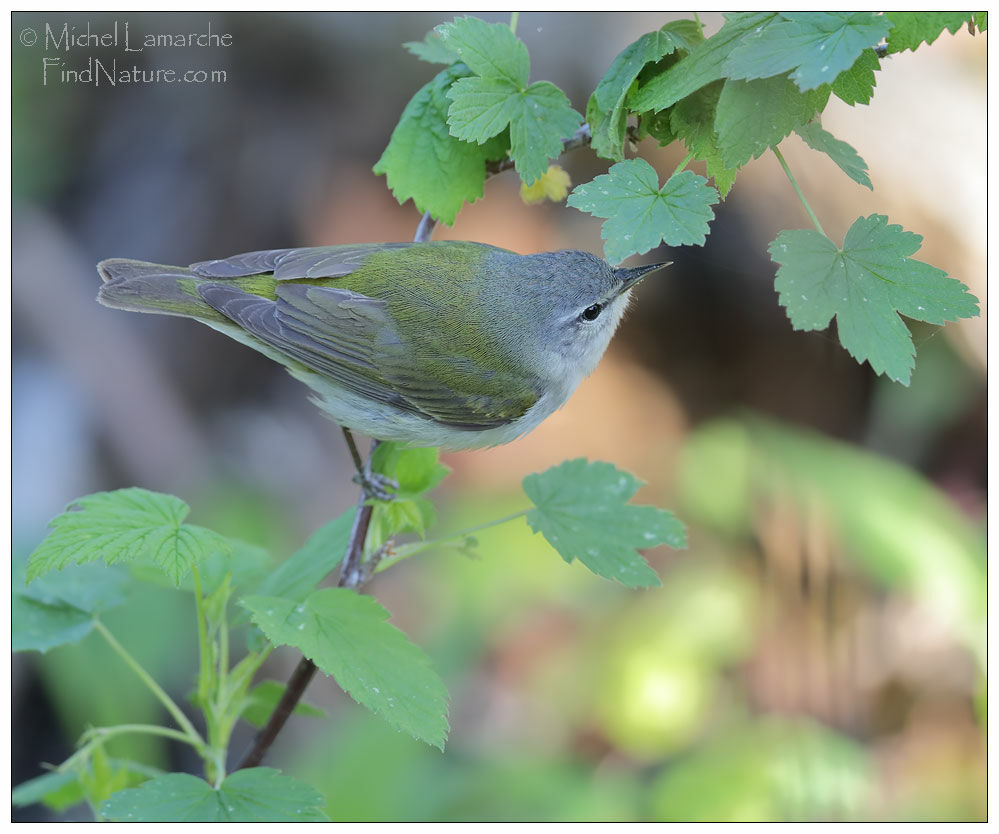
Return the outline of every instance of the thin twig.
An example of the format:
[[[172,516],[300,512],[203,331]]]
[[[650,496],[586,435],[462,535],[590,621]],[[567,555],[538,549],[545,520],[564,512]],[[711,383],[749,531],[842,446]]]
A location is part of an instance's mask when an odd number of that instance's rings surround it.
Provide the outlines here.
[[[584,122],[572,136],[563,140],[563,153],[588,145],[592,139],[589,124]],[[511,169],[515,167],[515,161],[508,156],[501,160],[493,161],[486,164],[486,174],[487,178]]]
[[[414,242],[428,242],[437,223],[428,210],[422,217],[415,236],[414,237]]]
[[[307,658],[303,657],[290,678],[283,694],[265,726],[258,734],[251,750],[235,769],[256,767],[261,761],[297,704],[316,671],[316,665]]]
[[[279,701],[265,725],[258,734],[250,751],[235,769],[258,766],[304,693],[318,669],[312,660],[303,656],[296,667]],[[362,491],[337,587],[358,589],[368,577],[362,569],[363,551],[374,506],[367,503],[367,497]],[[356,446],[349,431],[344,429],[345,437],[349,438],[348,446],[356,453]],[[378,444],[373,441],[372,452]]]

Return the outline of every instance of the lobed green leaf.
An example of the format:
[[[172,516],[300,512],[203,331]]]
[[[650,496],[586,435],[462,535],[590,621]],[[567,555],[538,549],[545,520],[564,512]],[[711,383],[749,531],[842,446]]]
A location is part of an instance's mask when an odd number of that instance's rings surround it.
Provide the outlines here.
[[[596,216],[607,218],[601,233],[605,241],[605,254],[611,262],[618,263],[631,254],[646,252],[663,242],[669,245],[702,244],[708,231],[708,223],[714,216],[711,205],[718,202],[718,192],[706,184],[706,179],[687,170],[674,175],[660,189],[657,173],[646,160],[635,159],[616,163],[607,173],[576,187],[567,200],[567,204]]]
[[[746,80],[767,78],[793,70],[790,77],[803,92],[833,82],[840,73],[852,67],[864,50],[880,43],[892,26],[890,19],[873,12],[802,12],[781,14],[780,19],[740,39],[734,46],[723,64],[723,72],[729,78]]]
[[[527,522],[535,532],[540,532],[568,563],[577,558],[597,575],[618,581],[629,587],[649,587],[661,584],[658,577],[636,549],[653,547],[664,543],[676,548],[686,547],[685,526],[669,512],[650,506],[635,506],[627,503],[641,484],[636,478],[608,463],[575,459],[524,479],[523,489],[535,506],[527,515]]]
[[[420,212],[429,211],[435,219],[452,225],[462,204],[481,198],[486,175],[486,162],[503,158],[508,148],[508,138],[502,134],[481,145],[461,141],[450,133],[447,122],[447,113],[451,103],[446,94],[452,83],[471,74],[465,64],[457,64],[443,70],[416,93],[405,108],[385,150],[373,169],[376,174],[385,174],[388,185],[398,202],[404,203],[411,198]]]
[[[876,82],[874,73],[880,69],[880,60],[874,48],[864,50],[850,68],[840,73],[832,84],[832,93],[838,97],[847,104],[852,106],[858,103],[867,104],[871,100]]]
[[[520,89],[526,86],[529,77],[530,65],[527,48],[507,25],[499,23],[488,23],[477,18],[466,16],[436,27],[434,31],[438,34],[444,47],[457,55],[469,68],[472,72],[484,78],[507,80]]]
[[[923,43],[932,44],[945,30],[954,35],[962,25],[974,18],[971,12],[914,12],[898,11],[885,13],[885,17],[893,24],[892,29],[887,38],[888,54],[901,52],[908,49],[914,51]]]
[[[186,773],[171,773],[150,780],[138,787],[119,791],[99,806],[101,815],[110,821],[127,822],[315,822],[329,820],[322,810],[326,803],[325,798],[310,786],[271,768],[259,767],[239,770],[227,776],[217,790],[202,779]]]
[[[433,29],[425,36],[423,41],[404,42],[403,47],[421,60],[430,63],[450,65],[460,60],[459,55],[445,45],[441,35]]]
[[[521,89],[508,79],[473,76],[459,79],[453,83],[447,93],[452,102],[449,108],[447,122],[453,136],[468,142],[482,143],[503,131],[517,115],[518,101]]]
[[[448,112],[448,123],[454,136],[469,141],[484,142],[509,127],[511,144],[510,155],[522,180],[529,186],[548,170],[549,159],[561,155],[564,139],[572,135],[583,119],[572,107],[564,93],[549,82],[537,82],[522,90],[505,79],[479,78],[473,77],[457,80],[447,93],[452,102]]]
[[[96,493],[77,500],[65,512],[50,522],[51,531],[29,558],[26,575],[29,582],[52,570],[103,559],[107,564],[122,562],[147,562],[163,570],[177,586],[192,566],[216,552],[230,550],[232,546],[227,539],[207,529],[182,523],[190,508],[178,498],[137,488],[129,488],[110,492]]]
[[[938,324],[978,314],[977,299],[969,293],[966,286],[938,269],[909,257],[919,249],[922,238],[888,223],[885,216],[875,215],[857,219],[848,231],[842,249],[816,230],[782,231],[769,246],[772,259],[780,265],[774,285],[795,329],[813,330],[826,328],[835,315],[841,344],[860,362],[867,360],[875,371],[908,385],[916,354],[909,332],[899,315]]]
[[[583,120],[582,116],[572,108],[569,100],[559,88],[547,81],[541,81],[533,84],[519,95],[517,114],[511,119],[510,130],[511,149],[510,156],[514,159],[516,170],[524,183],[529,186],[547,172],[550,158],[557,158],[562,152],[564,139],[571,137],[579,127]]]

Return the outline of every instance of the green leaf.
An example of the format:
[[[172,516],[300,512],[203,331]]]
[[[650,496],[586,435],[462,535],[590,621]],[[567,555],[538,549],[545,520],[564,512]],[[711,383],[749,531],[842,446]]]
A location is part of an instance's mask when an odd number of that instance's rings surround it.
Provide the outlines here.
[[[867,104],[871,100],[876,82],[874,72],[880,69],[880,60],[874,48],[864,50],[852,67],[840,73],[832,84],[832,92],[851,107],[857,103]]]
[[[564,139],[572,135],[583,119],[573,108],[564,93],[550,82],[537,82],[522,91],[507,79],[473,78],[460,79],[453,84],[446,95],[453,100],[448,113],[448,123],[454,136],[469,141],[483,142],[501,132],[509,125],[511,146],[510,155],[522,180],[529,185],[548,171],[549,159],[561,155]]]
[[[718,201],[718,192],[706,184],[706,179],[687,170],[672,176],[660,190],[657,172],[645,160],[636,159],[615,163],[607,173],[576,187],[567,200],[568,205],[608,220],[603,225],[601,235],[606,240],[605,253],[610,262],[619,263],[630,254],[647,252],[664,240],[667,245],[703,244],[713,212],[710,206]]]
[[[128,572],[119,567],[111,567],[94,563],[70,566],[61,571],[48,574],[33,581],[28,585],[25,578],[25,565],[19,561],[13,568],[13,592],[49,605],[65,604],[88,613],[95,613],[115,608],[125,603],[127,587],[131,580]]]
[[[667,24],[656,31],[647,33],[618,54],[590,97],[585,116],[591,130],[591,146],[599,156],[616,160],[624,160],[623,149],[627,116],[626,97],[639,74],[646,65],[678,52],[688,52],[701,40],[699,27],[693,20],[678,20]]]
[[[974,12],[972,16],[972,21],[977,30],[981,32],[987,31],[988,20],[987,19],[987,12],[983,11],[979,12]]]
[[[675,135],[683,140],[688,150],[705,163],[708,175],[713,178],[715,186],[723,199],[727,195],[735,181],[737,170],[724,164],[714,128],[716,109],[723,82],[714,82],[678,102],[668,110],[671,130]]]
[[[297,606],[294,601],[271,597],[251,597],[242,601],[252,614],[254,621],[274,644],[288,644],[297,648],[361,704],[383,717],[389,724],[442,750],[447,732],[447,693],[444,684],[432,669],[428,657],[400,631],[386,621],[390,614],[372,598],[344,588],[325,588],[315,592]]]
[[[459,56],[452,50],[445,46],[443,40],[438,32],[432,30],[425,36],[423,41],[413,41],[404,43],[403,47],[421,60],[430,63],[450,65],[460,60]]]
[[[797,127],[811,120],[815,113],[823,108],[830,92],[828,87],[804,93],[787,77],[777,76],[770,78],[749,80],[726,80],[718,100],[715,127],[724,164],[731,168],[738,168],[780,142]]]
[[[859,362],[868,361],[876,372],[908,385],[914,363],[914,349],[911,336],[898,314],[936,324],[978,314],[977,299],[967,291],[966,286],[930,265],[910,258],[919,248],[922,236],[903,231],[899,225],[889,225],[885,216],[875,215],[857,219],[847,233],[842,250],[826,237],[813,230],[782,231],[768,247],[772,258],[779,265],[775,286],[795,330],[823,330],[836,315],[840,342]]]
[[[663,147],[667,146],[678,138],[671,125],[671,114],[674,108],[670,108],[657,112],[649,112],[640,114],[636,133],[636,137],[639,141],[650,135]]]
[[[466,65],[458,64],[443,70],[415,94],[404,110],[387,147],[373,169],[376,174],[385,174],[389,186],[398,202],[404,203],[411,198],[420,212],[429,211],[433,217],[444,223],[453,224],[459,210],[466,201],[470,203],[482,196],[487,161],[504,158],[509,140],[501,135],[482,145],[462,141],[451,135],[447,123],[447,113],[450,102],[445,93],[453,82],[470,74]]]
[[[76,500],[65,513],[50,521],[51,531],[29,558],[27,577],[29,581],[52,570],[102,559],[108,564],[120,562],[148,562],[158,566],[178,585],[193,565],[217,551],[231,549],[231,542],[209,529],[182,523],[190,508],[178,498],[137,488],[130,488],[111,492],[96,493]]]
[[[108,756],[106,749],[101,745],[90,750],[87,766],[77,770],[81,790],[92,808],[115,793],[146,781],[150,778],[157,778],[162,772],[155,769],[150,769],[129,760],[115,760]],[[154,771],[151,775],[148,770]]]
[[[369,552],[376,550],[392,537],[410,531],[424,538],[427,529],[436,522],[436,510],[432,502],[420,497],[406,499],[398,497],[390,502],[376,504],[370,523],[366,546]]]
[[[693,49],[689,55],[670,67],[644,81],[627,99],[627,106],[635,112],[656,111],[663,110],[704,86],[723,77],[722,66],[730,53],[732,45],[748,34],[775,21],[778,16],[774,13],[735,13],[726,15],[727,21],[717,33]]]
[[[93,615],[63,602],[45,603],[15,592],[12,599],[12,629],[11,642],[13,651],[24,651],[33,650],[44,652],[61,644],[79,642],[93,627]]]
[[[36,803],[42,803],[58,812],[84,801],[84,796],[76,771],[69,770],[64,772],[52,771],[21,783],[12,791],[12,804],[18,807],[23,807]]]
[[[618,581],[629,587],[652,587],[660,584],[658,577],[635,548],[649,548],[664,543],[675,548],[686,547],[685,526],[669,512],[650,506],[635,506],[627,503],[642,483],[635,478],[608,463],[576,459],[563,463],[544,472],[527,476],[523,482],[524,491],[535,506],[527,513],[527,522],[536,533],[540,532],[568,563],[577,558],[597,575]]]
[[[246,703],[241,713],[241,717],[249,723],[259,729],[263,728],[286,690],[286,684],[273,680],[264,680],[257,684],[246,696]],[[293,714],[320,718],[325,717],[325,711],[300,700],[293,709]]]
[[[434,447],[422,448],[408,448],[398,443],[382,442],[375,451],[371,462],[372,470],[393,480],[398,484],[398,491],[391,502],[375,501],[367,542],[368,551],[376,549],[393,536],[405,532],[413,532],[423,537],[426,530],[436,522],[436,510],[432,502],[421,496],[437,486],[450,471],[449,467],[439,462],[439,449]]]
[[[818,122],[811,122],[794,130],[812,149],[828,155],[844,173],[856,182],[872,190],[873,186],[867,174],[867,164],[848,143],[839,140],[823,129]]]
[[[485,78],[473,76],[456,80],[446,94],[452,99],[447,120],[452,135],[464,141],[482,143],[503,131],[517,114],[520,88],[507,79],[495,78]]]
[[[907,49],[914,51],[923,43],[932,44],[945,29],[953,35],[962,25],[974,17],[971,12],[886,12],[885,17],[894,24],[887,38],[888,54],[897,53]]]
[[[888,19],[874,12],[804,12],[782,14],[781,19],[741,39],[733,48],[722,66],[728,78],[745,80],[767,78],[793,70],[790,77],[803,92],[831,82],[842,72],[851,68],[864,50],[879,44],[892,26]]]
[[[472,72],[484,78],[504,79],[522,89],[528,82],[530,66],[527,48],[506,24],[488,23],[473,17],[463,17],[436,27],[434,31],[438,33],[445,47],[459,56]]]
[[[324,812],[325,798],[310,786],[270,768],[258,767],[239,770],[228,776],[217,790],[202,779],[186,773],[172,773],[151,780],[138,787],[117,792],[100,806],[100,814],[110,821],[133,822],[308,822],[329,821]]]
[[[354,519],[354,510],[349,510],[318,529],[302,547],[264,578],[254,591],[256,595],[282,597],[289,600],[300,601],[310,594],[323,579],[335,570],[344,558]]]
[[[451,468],[439,462],[439,449],[435,447],[410,448],[398,443],[382,442],[373,453],[371,464],[372,470],[398,482],[400,494],[417,495],[433,489],[450,473]]]
[[[510,123],[511,156],[514,160],[516,169],[525,184],[530,185],[546,173],[549,166],[549,159],[558,157],[563,151],[563,139],[571,137],[583,122],[583,117],[571,107],[570,101],[559,88],[547,81],[531,84],[519,97],[519,110]]]

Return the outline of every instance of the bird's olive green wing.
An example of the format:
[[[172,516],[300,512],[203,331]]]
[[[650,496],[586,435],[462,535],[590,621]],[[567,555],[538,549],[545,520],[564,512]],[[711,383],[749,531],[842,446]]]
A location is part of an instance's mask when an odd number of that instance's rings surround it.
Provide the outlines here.
[[[189,267],[196,275],[206,278],[223,279],[270,273],[279,281],[329,277],[341,277],[357,270],[370,255],[387,250],[409,247],[410,243],[369,244],[268,250],[263,250],[236,255],[225,259],[205,261],[193,264]]]
[[[402,342],[383,302],[345,289],[289,284],[278,284],[275,300],[263,298],[219,282],[200,285],[199,294],[210,305],[262,341],[305,366],[356,393],[456,428],[482,430],[508,424],[524,414],[537,400],[540,388],[509,378],[505,372],[482,370],[456,348],[455,355],[421,356],[416,367],[411,345]]]

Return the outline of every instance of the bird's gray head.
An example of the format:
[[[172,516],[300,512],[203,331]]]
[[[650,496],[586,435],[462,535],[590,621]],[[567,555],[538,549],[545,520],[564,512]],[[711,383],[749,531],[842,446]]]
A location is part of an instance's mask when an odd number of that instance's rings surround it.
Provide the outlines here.
[[[521,283],[522,303],[537,311],[542,311],[543,326],[537,334],[540,344],[535,345],[547,354],[550,373],[576,377],[576,381],[591,372],[601,358],[625,311],[632,288],[647,274],[669,264],[655,264],[629,268],[613,268],[604,260],[583,251],[567,250],[533,255],[523,260],[530,263],[530,279]]]

